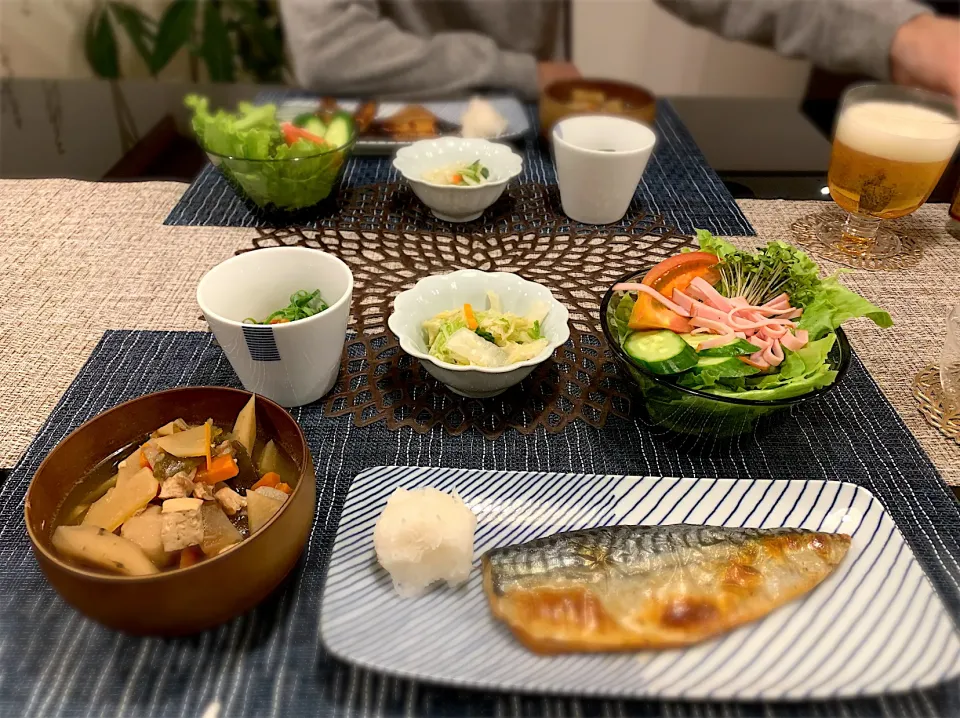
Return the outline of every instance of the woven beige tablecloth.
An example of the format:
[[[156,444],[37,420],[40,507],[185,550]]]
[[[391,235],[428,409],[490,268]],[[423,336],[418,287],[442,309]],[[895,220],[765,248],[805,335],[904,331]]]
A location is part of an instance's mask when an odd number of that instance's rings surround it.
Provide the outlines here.
[[[195,299],[196,284],[205,271],[250,243],[254,230],[238,228],[165,227],[161,224],[184,190],[186,185],[160,182],[120,184],[90,183],[68,180],[0,180],[0,390],[0,468],[13,466],[106,329],[205,330]],[[845,280],[848,285],[892,313],[897,330],[881,331],[865,320],[845,326],[857,352],[949,484],[960,486],[960,449],[922,421],[909,387],[914,374],[924,365],[937,360],[944,336],[944,319],[950,307],[960,301],[960,243],[945,232],[946,206],[928,204],[908,220],[912,235],[926,237],[923,262],[915,269],[893,272],[852,272]],[[777,238],[790,241],[790,223],[823,207],[825,203],[747,200],[739,203],[760,236],[736,241],[747,245]],[[827,261],[820,263],[829,272],[836,267]]]

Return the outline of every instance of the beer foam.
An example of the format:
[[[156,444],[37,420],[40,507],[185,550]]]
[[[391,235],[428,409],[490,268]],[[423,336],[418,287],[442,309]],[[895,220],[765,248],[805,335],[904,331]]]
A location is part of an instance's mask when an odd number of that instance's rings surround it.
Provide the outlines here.
[[[837,126],[836,139],[854,150],[891,160],[909,162],[941,162],[952,156],[960,139],[960,124],[947,115],[925,107],[903,103],[880,101],[871,101],[852,105],[843,110]]]

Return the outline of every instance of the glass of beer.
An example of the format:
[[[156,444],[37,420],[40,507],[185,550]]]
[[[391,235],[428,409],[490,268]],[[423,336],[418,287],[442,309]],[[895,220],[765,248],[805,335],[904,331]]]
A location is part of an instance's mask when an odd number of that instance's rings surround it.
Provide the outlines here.
[[[914,212],[924,203],[936,186],[960,141],[960,125],[953,99],[921,90],[884,85],[862,85],[848,90],[844,95],[836,127],[828,176],[828,185],[832,199],[848,213],[844,221],[826,221],[818,230],[822,243],[853,257],[879,259],[895,256],[901,249],[899,237],[882,224],[883,220],[899,218]]]

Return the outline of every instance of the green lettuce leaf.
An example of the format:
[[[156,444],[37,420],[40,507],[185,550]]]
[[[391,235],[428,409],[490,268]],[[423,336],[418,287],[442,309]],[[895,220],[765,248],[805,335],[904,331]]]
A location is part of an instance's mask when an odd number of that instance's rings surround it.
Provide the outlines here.
[[[706,230],[696,229],[695,231],[696,237],[700,250],[714,254],[723,260],[728,256],[741,252],[733,244],[721,238],[716,237]]]
[[[889,314],[859,295],[843,286],[835,275],[821,281],[814,294],[812,301],[804,307],[804,312],[798,324],[799,329],[805,329],[809,332],[811,339],[818,339],[839,328],[843,322],[856,317],[867,317],[880,327],[887,328],[892,326],[893,322]]]
[[[633,331],[627,326],[634,307],[636,300],[632,294],[626,292],[621,294],[619,301],[615,295],[608,306],[607,314],[608,326],[617,338],[618,342],[622,345],[629,334]]]
[[[330,194],[346,156],[344,151],[333,151],[302,138],[290,145],[286,144],[276,116],[276,106],[270,104],[257,106],[241,101],[235,114],[221,110],[211,113],[208,98],[197,95],[187,95],[185,105],[193,110],[192,127],[203,149],[226,157],[210,157],[226,177],[239,187],[244,194],[258,206],[294,209],[315,205]]]
[[[796,352],[785,351],[785,359],[777,372],[745,379],[743,388],[735,388],[725,383],[703,389],[716,395],[759,401],[775,400],[793,398],[830,384],[835,380],[837,372],[830,367],[828,356],[836,341],[836,335],[832,333],[819,340],[811,342]]]
[[[745,391],[732,390],[721,386],[705,389],[709,393],[721,396],[757,401],[766,401],[787,399],[800,396],[832,384],[835,380],[838,372],[829,368],[828,365],[822,365],[820,369],[809,375],[805,375],[789,381],[779,383],[768,388],[758,388]]]
[[[744,386],[743,379],[759,373],[759,370],[743,362],[726,362],[722,365],[702,367],[686,372],[679,377],[678,382],[681,386],[696,389],[715,386],[719,384],[728,388]]]
[[[193,110],[192,127],[202,147],[207,150],[223,155],[247,159],[272,159],[277,148],[283,144],[283,137],[276,116],[276,106],[270,104],[257,106],[244,102],[238,103],[238,113],[230,113],[220,109],[211,114],[208,98],[192,94],[184,98],[185,105]],[[318,152],[314,144],[313,155]]]

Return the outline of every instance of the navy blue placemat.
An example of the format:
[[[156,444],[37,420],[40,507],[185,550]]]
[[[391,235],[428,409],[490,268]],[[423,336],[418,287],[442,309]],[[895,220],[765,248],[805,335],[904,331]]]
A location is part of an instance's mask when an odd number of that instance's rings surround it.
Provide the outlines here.
[[[706,161],[693,139],[669,102],[661,100],[658,104],[656,127],[658,144],[646,170],[631,211],[645,211],[664,216],[666,223],[688,233],[699,227],[723,236],[754,236],[754,230],[723,183]],[[240,198],[218,171],[209,164],[189,187],[165,220],[166,225],[263,227],[285,226],[291,222],[282,216],[263,214]],[[346,188],[396,181],[401,178],[391,165],[392,158],[384,156],[354,156],[349,159],[341,184]],[[519,181],[553,185],[557,183],[551,156],[532,132],[523,141],[524,169]],[[334,221],[331,208],[320,210],[320,216],[296,215],[295,225],[313,228],[331,225]],[[277,95],[264,93],[259,99],[264,102],[299,96],[295,93]],[[531,126],[538,127],[536,112],[530,107]]]
[[[485,693],[450,689],[381,676],[337,662],[326,655],[319,638],[319,608],[324,571],[342,505],[352,478],[367,467],[388,464],[520,470],[732,478],[841,479],[862,485],[879,498],[898,525],[956,621],[960,613],[960,512],[932,465],[857,359],[841,388],[795,414],[761,439],[749,437],[711,452],[689,450],[631,420],[611,418],[602,430],[577,422],[560,434],[511,432],[492,442],[473,431],[455,438],[438,430],[421,436],[412,430],[388,431],[381,424],[357,429],[348,417],[324,419],[317,404],[292,411],[308,437],[317,468],[318,512],[304,557],[289,581],[263,604],[245,616],[193,638],[170,640],[130,637],[102,628],[68,608],[47,584],[31,554],[22,516],[25,487],[44,456],[73,428],[108,407],[138,395],[175,386],[205,384],[237,385],[235,375],[210,335],[201,333],[108,331],[0,491],[0,716],[198,715],[218,701],[221,716],[375,715],[380,716],[685,716],[960,716],[960,685],[956,682],[931,690],[891,697],[810,704],[711,704],[602,701]],[[943,634],[931,637],[931,652],[943,644]]]

